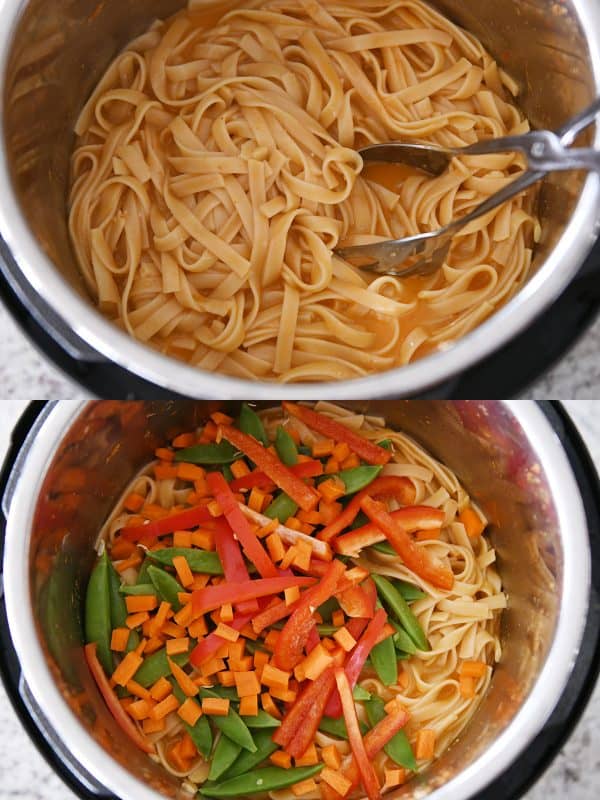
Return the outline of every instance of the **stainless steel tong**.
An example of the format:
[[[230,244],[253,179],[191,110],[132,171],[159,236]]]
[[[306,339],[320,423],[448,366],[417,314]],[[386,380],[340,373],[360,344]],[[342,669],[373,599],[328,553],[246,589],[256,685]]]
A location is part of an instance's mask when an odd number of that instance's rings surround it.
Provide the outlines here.
[[[592,104],[556,131],[536,130],[526,134],[482,141],[462,148],[454,149],[402,142],[394,142],[370,145],[358,151],[365,161],[404,163],[435,175],[442,174],[454,156],[493,154],[511,151],[521,151],[527,160],[527,170],[512,182],[491,196],[469,213],[437,230],[399,239],[335,249],[335,253],[355,266],[373,273],[404,277],[415,274],[424,275],[432,273],[442,265],[446,257],[453,237],[461,228],[505,202],[535,183],[551,171],[577,170],[600,171],[600,150],[593,148],[570,148],[576,136],[593,122],[600,111],[600,97]],[[413,257],[419,257],[408,264],[403,263]]]

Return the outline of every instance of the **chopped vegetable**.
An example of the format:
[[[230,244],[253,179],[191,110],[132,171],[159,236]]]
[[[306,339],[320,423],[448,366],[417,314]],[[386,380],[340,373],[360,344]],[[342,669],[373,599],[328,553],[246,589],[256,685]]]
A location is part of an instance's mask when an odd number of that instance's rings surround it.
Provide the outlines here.
[[[238,757],[242,750],[241,746],[224,735],[221,735],[210,760],[210,770],[208,776],[209,781],[216,781],[231,767]]]
[[[259,598],[276,594],[292,586],[310,586],[315,583],[315,579],[308,577],[299,577],[294,575],[271,578],[245,581],[235,585],[224,583],[217,586],[210,586],[203,589],[197,590],[192,593],[192,602],[194,614],[201,614],[219,608],[225,603],[230,603]]]
[[[264,511],[264,515],[272,519],[278,519],[281,523],[285,523],[288,519],[296,513],[298,509],[298,505],[283,491]]]
[[[262,421],[255,411],[249,407],[247,403],[242,403],[240,413],[238,420],[238,427],[240,431],[253,437],[265,447],[269,446],[269,442]]]
[[[383,747],[387,755],[397,764],[410,770],[415,771],[417,768],[416,760],[413,753],[407,736],[404,731],[398,731]],[[394,714],[386,715],[384,707],[384,701],[379,697],[374,695],[369,700],[365,702],[365,709],[369,722],[372,727],[378,725],[383,726],[404,713],[404,725],[408,718],[408,714],[399,710]]]
[[[381,470],[381,466],[361,466],[351,469],[343,470],[337,474],[337,477],[342,480],[345,486],[346,494],[353,494],[366,487],[378,476]]]
[[[163,536],[178,530],[188,530],[212,519],[212,516],[206,505],[200,505],[172,515],[141,525],[122,528],[120,533],[122,537],[130,541],[146,541]]]
[[[228,522],[221,517],[216,522],[218,536],[215,540],[216,550],[226,578],[228,583],[236,583],[248,581],[250,577],[239,545]],[[255,598],[247,601],[236,603],[236,609],[241,614],[250,614],[258,611],[258,604]],[[204,570],[197,570],[204,573]]]
[[[113,670],[113,659],[110,648],[112,627],[111,622],[111,610],[109,576],[109,559],[105,550],[102,556],[93,569],[89,580],[86,594],[85,615],[85,632],[87,644],[94,643],[96,647],[93,655],[99,660],[107,674],[111,674]]]
[[[386,578],[380,575],[374,574],[372,578],[376,585],[381,598],[389,609],[396,617],[412,640],[419,649],[425,651],[430,650],[430,646],[421,626],[405,600],[393,584]]]
[[[298,767],[288,769],[272,766],[254,770],[249,773],[237,776],[215,784],[204,784],[201,788],[200,795],[219,798],[224,797],[231,797],[235,798],[258,793],[262,794],[268,792],[294,785],[307,779],[320,772],[324,768],[323,763],[314,766]]]
[[[223,777],[227,779],[235,777],[252,771],[266,760],[273,753],[277,750],[278,746],[272,739],[271,731],[266,729],[264,730],[258,730],[254,735],[254,741],[257,748],[256,752],[252,753],[246,750],[243,750],[230,768],[225,773]]]
[[[239,452],[226,441],[222,441],[218,444],[212,443],[195,445],[178,451],[174,456],[174,460],[178,462],[186,462],[194,464],[210,464],[215,465],[230,464],[240,456]]]
[[[170,547],[157,550],[152,550],[148,551],[148,558],[161,564],[168,566],[173,566],[173,558],[180,557],[184,557],[188,563],[190,569],[194,572],[213,575],[223,575],[223,567],[220,559],[216,552],[199,550],[195,548]]]
[[[296,464],[298,460],[298,450],[295,442],[288,432],[281,425],[276,428],[275,448],[280,459],[287,466],[292,466]]]
[[[254,471],[235,479],[230,482],[230,488],[234,491],[238,491],[246,489],[251,489],[255,487],[264,488],[274,487],[274,482],[261,470],[254,470]],[[308,460],[289,466],[290,471],[298,478],[309,478],[319,476],[323,474],[323,467],[320,461],[313,459]]]
[[[409,506],[390,512],[390,516],[402,526],[408,533],[423,530],[438,530],[443,523],[445,515],[441,509],[432,508],[428,506]],[[356,555],[365,547],[372,546],[385,540],[385,533],[374,523],[371,522],[356,528],[351,532],[338,537],[335,541],[335,548],[339,553],[352,556]]]
[[[170,604],[176,611],[182,607],[179,598],[179,594],[185,592],[180,583],[171,575],[158,567],[152,566],[148,568],[148,574],[157,592],[162,599]]]

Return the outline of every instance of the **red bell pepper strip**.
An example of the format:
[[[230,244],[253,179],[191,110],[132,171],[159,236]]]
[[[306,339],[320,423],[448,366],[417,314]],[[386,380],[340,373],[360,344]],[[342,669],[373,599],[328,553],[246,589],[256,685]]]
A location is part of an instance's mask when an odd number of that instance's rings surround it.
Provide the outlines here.
[[[357,644],[351,652],[345,666],[346,673],[351,689],[355,686],[368,656],[373,647],[378,643],[378,639],[383,630],[387,620],[387,615],[384,609],[378,609]],[[338,718],[343,713],[339,695],[336,691],[331,697],[326,709],[327,716]]]
[[[150,539],[160,537],[178,530],[187,530],[198,526],[202,523],[213,519],[206,505],[199,505],[178,513],[143,525],[126,527],[121,530],[121,534],[127,541],[137,541],[141,539]]]
[[[446,516],[442,510],[425,506],[409,506],[390,512],[390,516],[402,526],[409,533],[419,530],[435,530],[440,528]],[[341,554],[355,556],[364,548],[385,540],[385,535],[377,525],[371,522],[335,539],[335,549]]]
[[[235,497],[223,475],[219,472],[207,473],[206,480],[208,487],[216,499],[228,522],[242,546],[249,561],[255,565],[261,577],[266,578],[276,577],[279,573],[276,566],[252,529],[239,507]]]
[[[281,600],[276,603],[268,607],[252,618],[252,626],[256,634],[260,634],[264,630],[279,621],[291,615],[298,606],[300,599],[289,605],[286,604],[285,600]]]
[[[274,578],[251,580],[233,584],[223,583],[216,586],[210,586],[196,590],[192,594],[192,607],[194,615],[198,615],[214,610],[227,603],[237,603],[249,600],[273,595],[295,586],[311,586],[315,583],[315,579],[310,577],[290,576],[285,576]]]
[[[272,738],[275,743],[286,750],[298,732],[303,726],[304,720],[312,709],[318,709],[318,705],[324,696],[326,701],[321,706],[320,715],[317,721],[311,715],[310,724],[314,727],[308,741],[307,747],[313,739],[323,714],[323,710],[328,699],[335,686],[334,667],[330,666],[314,681],[307,682],[297,699],[286,713],[279,728],[274,731]],[[300,757],[306,748],[299,753]]]
[[[361,507],[370,520],[381,529],[392,546],[400,556],[407,567],[420,577],[438,587],[447,590],[451,589],[454,583],[454,577],[451,569],[435,561],[425,548],[416,543],[402,527],[387,511],[383,505],[367,496],[361,500]]]
[[[318,538],[324,541],[329,541],[339,534],[344,529],[350,526],[361,509],[361,502],[366,497],[378,497],[383,496],[395,498],[404,505],[409,505],[414,501],[415,493],[414,486],[410,480],[402,476],[380,476],[371,482],[367,487],[356,494],[337,518],[318,533]]]
[[[369,800],[379,800],[381,796],[379,782],[372,763],[367,754],[360,729],[351,687],[346,674],[343,668],[337,667],[334,674],[337,687],[340,697],[350,745],[352,753],[357,765],[363,787]]]
[[[333,439],[337,442],[345,442],[351,450],[369,464],[380,465],[386,464],[391,458],[391,452],[370,441],[338,422],[320,413],[306,407],[285,401],[281,404],[288,414],[296,417],[310,428],[320,433],[325,437]]]
[[[232,480],[229,485],[234,492],[244,489],[261,488],[268,488],[274,485],[273,481],[261,470],[254,470],[248,474]],[[306,478],[315,477],[323,474],[323,466],[321,462],[315,459],[311,459],[307,461],[288,466],[288,468],[297,478]]]
[[[238,542],[234,537],[233,531],[225,518],[220,517],[215,520],[216,526],[215,547],[223,567],[225,578],[228,583],[236,583],[251,580]],[[236,610],[241,614],[256,614],[259,608],[258,603],[255,599],[235,604]]]
[[[214,656],[217,651],[226,643],[226,640],[216,635],[216,632],[211,632],[197,643],[190,655],[190,661],[194,666],[199,667]],[[239,614],[227,625],[240,632],[252,618],[251,614]]]
[[[137,747],[146,753],[152,754],[156,752],[154,747],[139,730],[133,720],[120,704],[96,655],[97,646],[95,642],[85,645],[84,652],[87,663],[91,673],[110,712],[119,726]]]
[[[287,466],[282,463],[276,455],[251,436],[240,431],[230,426],[221,426],[220,430],[223,437],[240,450],[301,508],[306,511],[312,511],[318,503],[320,498],[317,492],[311,487],[306,484],[291,471]]]
[[[346,622],[345,626],[354,639],[357,642],[365,629],[369,621],[367,618],[351,618]]]
[[[320,637],[315,623],[313,623],[313,627],[311,629],[305,647],[307,655],[316,647],[320,644]]]
[[[366,581],[361,585],[354,585],[337,594],[336,597],[342,609],[349,617],[372,618],[375,612],[375,598],[369,588],[364,585],[370,583]]]
[[[324,577],[311,589],[301,596],[298,606],[292,614],[278,637],[273,656],[276,666],[285,670],[292,670],[302,658],[304,649],[314,623],[314,611],[334,594],[338,583],[345,571],[345,565],[340,560],[332,560]]]

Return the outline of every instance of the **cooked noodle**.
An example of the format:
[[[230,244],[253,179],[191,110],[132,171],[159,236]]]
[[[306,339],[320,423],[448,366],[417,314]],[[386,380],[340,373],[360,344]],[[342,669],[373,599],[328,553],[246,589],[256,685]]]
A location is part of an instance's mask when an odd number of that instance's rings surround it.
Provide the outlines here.
[[[418,0],[250,0],[227,14],[198,2],[135,40],[112,63],[80,115],[73,158],[69,225],[75,251],[88,286],[101,310],[134,337],[200,368],[245,378],[299,381],[353,378],[407,363],[466,334],[518,289],[529,271],[532,239],[538,234],[531,193],[521,195],[468,226],[456,238],[446,264],[438,273],[424,278],[369,277],[332,254],[335,245],[376,241],[434,229],[467,212],[522,171],[522,157],[514,153],[456,159],[442,176],[400,175],[386,164],[383,183],[374,171],[362,173],[362,159],[354,150],[368,142],[408,139],[454,146],[528,130],[528,124],[514,103],[516,87],[475,38]]]
[[[385,427],[383,419],[354,414],[336,405],[324,402],[316,404],[315,409],[331,415],[371,440],[390,439],[393,450],[392,460],[384,467],[383,474],[401,474],[410,478],[416,490],[415,504],[436,506],[446,512],[440,538],[423,541],[419,544],[452,566],[454,585],[450,591],[438,590],[402,564],[397,556],[372,551],[354,560],[371,572],[403,579],[419,586],[428,596],[410,604],[431,646],[430,652],[420,651],[401,663],[398,685],[385,686],[375,676],[364,677],[358,684],[387,701],[397,697],[411,715],[405,730],[411,741],[419,729],[426,728],[435,731],[435,758],[439,756],[465,727],[488,688],[494,665],[500,659],[499,616],[507,601],[495,565],[495,552],[484,536],[470,538],[457,515],[473,503],[454,473],[435,459],[406,434]],[[101,532],[101,540],[111,543],[115,535],[133,515],[124,509],[123,500],[133,492],[166,509],[184,503],[190,488],[177,488],[181,483],[173,479],[154,480],[151,463],[130,483]],[[269,439],[273,439],[278,425],[298,428],[303,443],[311,443],[316,437],[295,418],[283,419],[281,408],[272,408],[261,413]],[[486,673],[475,681],[475,697],[469,698],[461,696],[457,671],[462,659],[487,663]],[[201,757],[185,775],[174,770],[160,746],[157,757],[168,771],[186,780],[185,785],[193,790],[206,779],[206,766]],[[181,722],[175,712],[168,716],[166,730],[151,736],[152,741],[170,740],[181,731]],[[316,741],[321,747],[333,743],[344,757],[350,753],[348,743],[318,731]],[[375,760],[378,773],[383,777],[384,770],[394,768],[394,764],[382,751]],[[291,789],[271,793],[278,800],[295,800]],[[125,583],[135,583],[138,570],[128,570],[120,575]],[[317,800],[317,793],[305,795],[310,800]],[[365,714],[358,703],[358,715]]]

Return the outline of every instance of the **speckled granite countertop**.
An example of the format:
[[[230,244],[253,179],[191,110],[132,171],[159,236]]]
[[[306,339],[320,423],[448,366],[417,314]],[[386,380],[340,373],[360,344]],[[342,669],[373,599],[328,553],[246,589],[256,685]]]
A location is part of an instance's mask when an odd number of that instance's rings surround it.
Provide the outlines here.
[[[600,684],[596,689],[587,710],[568,743],[548,771],[527,794],[523,800],[560,800],[568,796],[570,800],[597,800],[600,794]],[[74,796],[51,771],[29,740],[16,718],[0,684],[0,800],[76,800]],[[600,469],[600,402],[582,401],[567,401],[568,409],[578,425],[597,464]],[[0,401],[0,413],[2,421],[0,428],[0,460],[3,456],[11,427],[25,405],[22,401]],[[45,391],[48,384],[38,384],[34,388]]]
[[[2,336],[0,347],[0,398],[24,398],[31,397],[73,398],[85,395],[82,389],[54,367],[35,349],[21,332],[0,302],[0,329]],[[565,358],[524,393],[523,397],[539,399],[552,398],[589,399],[600,398],[600,317]]]

